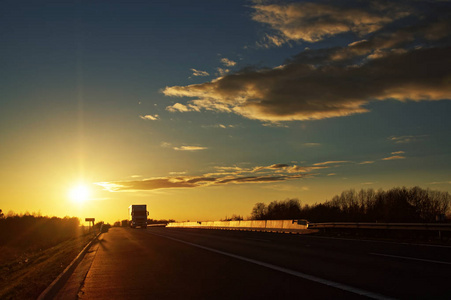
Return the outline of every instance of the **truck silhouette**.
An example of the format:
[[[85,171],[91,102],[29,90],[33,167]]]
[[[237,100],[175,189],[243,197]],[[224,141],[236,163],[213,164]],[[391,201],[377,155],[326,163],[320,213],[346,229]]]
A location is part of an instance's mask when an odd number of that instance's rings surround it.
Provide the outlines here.
[[[148,214],[147,207],[144,203],[144,205],[132,205],[129,207],[129,211],[130,227],[134,228],[139,227],[146,229],[147,227],[147,218]]]

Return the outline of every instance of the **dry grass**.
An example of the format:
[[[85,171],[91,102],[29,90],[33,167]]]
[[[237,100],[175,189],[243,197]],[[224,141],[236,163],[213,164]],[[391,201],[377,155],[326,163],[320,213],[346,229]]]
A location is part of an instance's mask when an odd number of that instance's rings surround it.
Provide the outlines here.
[[[68,240],[48,249],[31,252],[24,252],[19,249],[6,246],[0,247],[0,299],[36,299],[40,294],[70,263],[93,237],[90,233],[86,235]]]

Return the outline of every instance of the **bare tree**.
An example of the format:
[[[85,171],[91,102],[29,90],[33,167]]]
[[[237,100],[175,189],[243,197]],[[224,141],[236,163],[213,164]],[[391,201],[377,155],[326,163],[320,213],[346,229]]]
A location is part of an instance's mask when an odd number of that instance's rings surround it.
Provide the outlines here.
[[[267,212],[267,208],[265,204],[261,202],[255,204],[253,209],[252,210],[251,214],[251,218],[255,220],[264,220],[266,217]]]

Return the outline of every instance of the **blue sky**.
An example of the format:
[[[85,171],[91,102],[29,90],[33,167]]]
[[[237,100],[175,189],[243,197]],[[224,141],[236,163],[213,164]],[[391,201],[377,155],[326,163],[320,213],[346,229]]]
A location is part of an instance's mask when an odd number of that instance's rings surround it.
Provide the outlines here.
[[[95,211],[107,221],[125,218],[127,205],[138,202],[148,204],[156,218],[213,220],[232,214],[248,215],[255,203],[298,197],[304,205],[324,201],[346,189],[383,188],[418,185],[427,188],[450,191],[451,143],[449,138],[451,105],[450,62],[450,2],[443,1],[131,1],[3,1],[1,5],[0,131],[1,207],[4,211],[40,211],[44,214],[85,216]],[[81,205],[67,201],[67,190],[78,182],[91,188],[91,199]]]

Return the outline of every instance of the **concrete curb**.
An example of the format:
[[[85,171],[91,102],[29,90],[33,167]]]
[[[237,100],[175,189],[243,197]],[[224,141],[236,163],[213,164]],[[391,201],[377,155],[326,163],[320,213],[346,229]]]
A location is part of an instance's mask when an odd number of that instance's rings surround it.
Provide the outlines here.
[[[42,300],[53,299],[64,285],[65,285],[67,281],[75,269],[84,257],[86,253],[89,249],[95,240],[97,240],[102,232],[101,230],[81,251],[77,256],[65,269],[39,296],[36,300]]]

